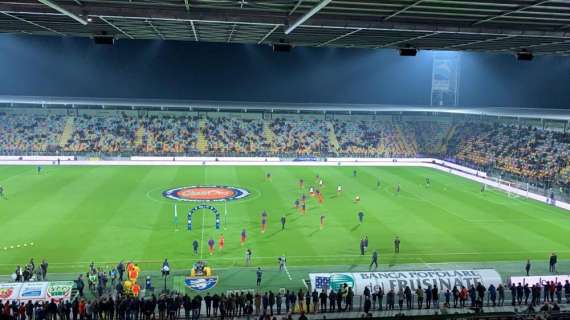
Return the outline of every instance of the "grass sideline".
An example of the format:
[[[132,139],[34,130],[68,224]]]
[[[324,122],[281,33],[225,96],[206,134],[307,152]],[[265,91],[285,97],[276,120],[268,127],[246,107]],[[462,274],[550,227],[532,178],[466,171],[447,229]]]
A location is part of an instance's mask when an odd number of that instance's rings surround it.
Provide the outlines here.
[[[450,262],[465,263],[472,262],[546,260],[551,252],[557,252],[561,260],[570,254],[570,215],[566,211],[524,198],[510,199],[504,192],[491,190],[481,193],[478,183],[430,168],[410,167],[309,167],[151,166],[45,166],[39,175],[35,166],[0,166],[0,185],[4,186],[8,200],[0,199],[0,274],[11,274],[17,264],[26,264],[32,256],[39,262],[44,257],[48,259],[51,273],[84,272],[91,261],[98,265],[114,266],[121,259],[136,261],[143,271],[158,270],[163,259],[168,257],[174,269],[187,269],[201,257],[192,254],[191,241],[198,238],[207,253],[205,240],[211,237],[217,242],[220,232],[226,236],[226,246],[223,252],[203,256],[214,268],[243,267],[245,248],[251,248],[254,254],[254,266],[276,267],[278,255],[286,254],[290,267],[324,268],[328,266],[367,266],[371,255],[359,256],[359,239],[367,234],[370,240],[369,254],[373,249],[379,249],[381,262],[391,266]],[[163,190],[190,185],[224,185],[245,188],[251,192],[249,198],[228,203],[228,219],[220,231],[215,230],[213,216],[203,216],[199,211],[193,219],[193,231],[186,231],[185,220],[186,211],[197,203],[178,203],[179,223],[177,232],[173,222],[173,201],[162,197]],[[309,185],[316,185],[315,178],[318,173],[324,180],[324,203],[320,206],[315,199],[309,197],[307,214],[303,216],[293,206],[293,201],[300,196],[299,179],[305,179],[305,194]],[[266,209],[270,217],[266,234],[260,233],[260,215]],[[396,234],[402,239],[402,252],[398,255],[393,254],[392,240]],[[248,230],[248,240],[245,246],[240,246],[239,239],[242,227]],[[281,215],[287,215],[286,231],[282,231],[279,222]],[[361,210],[365,212],[364,224],[359,225],[356,214]],[[326,215],[326,227],[320,231],[319,220],[321,214]],[[336,192],[337,183],[344,187],[340,197]],[[352,201],[357,194],[363,199],[357,205]],[[220,212],[224,213],[224,204],[214,203]],[[272,172],[272,181],[265,180],[266,172]],[[402,191],[398,194],[394,188],[399,182]],[[425,185],[425,177],[430,177],[431,187]],[[377,179],[382,180],[380,189],[375,188]],[[352,176],[353,169],[358,171],[357,177]]]

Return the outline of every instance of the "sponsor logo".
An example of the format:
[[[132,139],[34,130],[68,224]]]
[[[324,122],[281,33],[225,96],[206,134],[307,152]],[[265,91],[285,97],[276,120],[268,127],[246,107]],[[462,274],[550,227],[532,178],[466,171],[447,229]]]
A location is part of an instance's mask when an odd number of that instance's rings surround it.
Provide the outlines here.
[[[40,287],[28,287],[22,290],[21,297],[26,297],[30,298],[37,297],[41,297],[42,293],[42,288]]]
[[[0,299],[6,299],[12,296],[13,292],[13,288],[0,288]]]
[[[55,284],[50,284],[47,290],[47,294],[49,298],[59,298],[57,299],[64,298],[70,296],[72,289],[73,285],[72,281],[67,283]]]
[[[343,274],[332,274],[330,277],[330,288],[336,291],[340,288],[346,283],[348,287],[354,287],[355,282],[353,277],[351,275]]]
[[[186,286],[196,291],[205,291],[215,287],[218,281],[218,277],[216,276],[214,277],[186,277],[185,282]]]
[[[214,201],[235,200],[247,197],[250,193],[246,189],[223,186],[191,186],[189,187],[183,187],[167,190],[163,192],[163,196],[170,199],[181,201]]]

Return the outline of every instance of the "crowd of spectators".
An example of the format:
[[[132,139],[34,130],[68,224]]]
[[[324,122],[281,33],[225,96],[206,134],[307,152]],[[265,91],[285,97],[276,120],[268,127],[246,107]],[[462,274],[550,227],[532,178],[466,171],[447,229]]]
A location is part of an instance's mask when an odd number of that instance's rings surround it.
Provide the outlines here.
[[[345,284],[337,290],[327,290],[269,291],[263,292],[241,291],[222,293],[188,295],[173,292],[157,293],[150,291],[144,296],[139,297],[123,294],[121,288],[89,299],[82,294],[66,302],[51,301],[47,302],[33,302],[0,301],[2,308],[2,319],[39,320],[99,320],[116,319],[120,320],[157,319],[162,320],[210,318],[254,317],[260,319],[292,318],[292,315],[319,314],[346,312],[361,312],[366,315],[376,311],[402,311],[414,309],[431,309],[442,314],[448,314],[454,309],[470,309],[480,312],[487,307],[501,307],[507,305],[524,309],[525,313],[545,312],[554,313],[560,311],[560,305],[570,303],[570,284],[566,282],[532,286],[517,284],[484,287],[481,283],[467,287],[462,286],[439,291],[437,285],[413,288],[408,287],[398,290],[366,287],[362,296],[356,296],[350,287]]]
[[[74,118],[74,129],[70,138],[63,147],[63,151],[68,152],[93,152],[116,153],[133,151],[136,130],[140,125],[140,119],[124,114],[120,114],[113,116],[98,116],[82,115]]]
[[[64,125],[64,116],[58,115],[29,115],[20,113],[18,114],[8,114],[4,112],[0,112],[0,135],[1,139],[0,146],[0,152],[12,153],[15,152],[45,152],[55,148],[59,143],[59,138],[62,133]]]
[[[188,154],[193,152],[197,149],[198,127],[198,117],[169,117],[149,116],[141,119],[141,125],[143,129],[142,144],[140,148],[144,153],[155,154],[167,154],[171,153],[182,154]]]
[[[396,157],[394,156],[411,157],[415,155],[415,144],[414,137],[408,136],[399,129],[399,124],[386,120],[379,121],[357,120],[334,120],[333,122],[335,133],[339,142],[340,149],[339,152],[343,154],[349,154],[367,156]]]
[[[562,132],[503,122],[477,121],[440,121],[425,119],[396,119],[384,118],[378,119],[348,118],[331,120],[315,119],[276,118],[272,120],[246,119],[230,116],[202,117],[154,113],[148,114],[139,114],[120,112],[106,114],[84,113],[71,114],[39,112],[27,114],[3,111],[0,115],[0,153],[8,154],[35,153],[60,151],[66,153],[140,154],[153,155],[193,155],[200,154],[223,155],[281,155],[326,156],[343,155],[392,157],[441,156],[484,169],[495,169],[520,178],[541,181],[551,181],[570,188],[570,135]],[[202,136],[203,149],[198,145]]]
[[[305,155],[326,154],[329,149],[329,133],[325,121],[319,120],[300,120],[280,119],[274,119],[269,125],[275,136],[275,142],[274,140],[275,151],[279,153],[285,153],[301,155]]]
[[[207,142],[208,151],[217,154],[255,154],[266,149],[266,142],[263,133],[263,123],[261,120],[247,119],[220,118],[207,118],[206,127],[202,129],[205,138]]]
[[[563,133],[515,125],[479,122],[475,123],[467,122],[457,126],[456,132],[449,140],[448,151],[453,157],[482,167],[495,168],[520,177],[541,180],[553,180],[557,178],[560,172],[570,164],[570,145],[568,135]]]
[[[450,127],[450,123],[443,121],[405,121],[403,124],[405,132],[409,132],[413,134],[418,154],[419,153],[425,155],[435,155],[440,153],[445,142],[444,139]]]

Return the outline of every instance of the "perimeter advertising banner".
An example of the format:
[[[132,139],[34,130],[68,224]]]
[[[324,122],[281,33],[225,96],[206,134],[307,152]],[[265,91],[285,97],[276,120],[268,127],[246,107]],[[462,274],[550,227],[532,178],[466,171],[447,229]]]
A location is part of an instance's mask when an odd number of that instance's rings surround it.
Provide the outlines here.
[[[50,282],[47,289],[46,296],[46,300],[51,300],[53,299],[57,301],[69,301],[71,298],[72,290],[74,285],[74,281],[61,281],[59,282]]]
[[[56,282],[36,282],[14,283],[0,283],[0,300],[7,301],[11,301],[16,300],[26,302],[30,300],[33,301],[49,301],[53,299],[57,301],[67,301],[71,299],[71,295],[74,285],[74,281],[58,281]]]
[[[527,284],[531,286],[537,284],[543,285],[551,282],[557,283],[561,283],[564,285],[568,280],[570,283],[570,275],[549,275],[545,276],[530,276],[510,277],[510,283],[515,284],[521,283],[523,285]]]
[[[4,283],[0,284],[0,300],[5,301],[11,301],[17,299],[18,296],[20,291],[21,284],[19,283]]]
[[[453,270],[431,271],[404,271],[382,272],[342,273],[313,273],[309,274],[311,287],[318,290],[325,289],[332,289],[336,291],[345,283],[353,289],[357,295],[363,294],[366,286],[372,289],[380,287],[385,291],[404,289],[408,285],[412,291],[420,286],[425,289],[429,285],[434,286],[436,284],[441,291],[450,290],[455,286],[464,286],[468,287],[480,283],[487,287],[492,284],[496,286],[502,283],[501,277],[497,271],[493,269],[476,269],[472,270]]]
[[[26,282],[22,284],[18,297],[18,300],[28,301],[29,300],[35,301],[38,300],[45,300],[48,286],[48,282]]]

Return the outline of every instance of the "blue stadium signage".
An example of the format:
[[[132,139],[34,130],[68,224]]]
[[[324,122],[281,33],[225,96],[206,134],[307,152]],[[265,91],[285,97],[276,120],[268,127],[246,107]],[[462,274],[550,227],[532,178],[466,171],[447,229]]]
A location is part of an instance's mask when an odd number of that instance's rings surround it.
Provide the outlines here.
[[[217,282],[218,284],[218,279],[217,275],[212,277],[187,277],[185,280],[185,285],[189,288],[196,291],[201,292],[211,289],[216,286]]]

